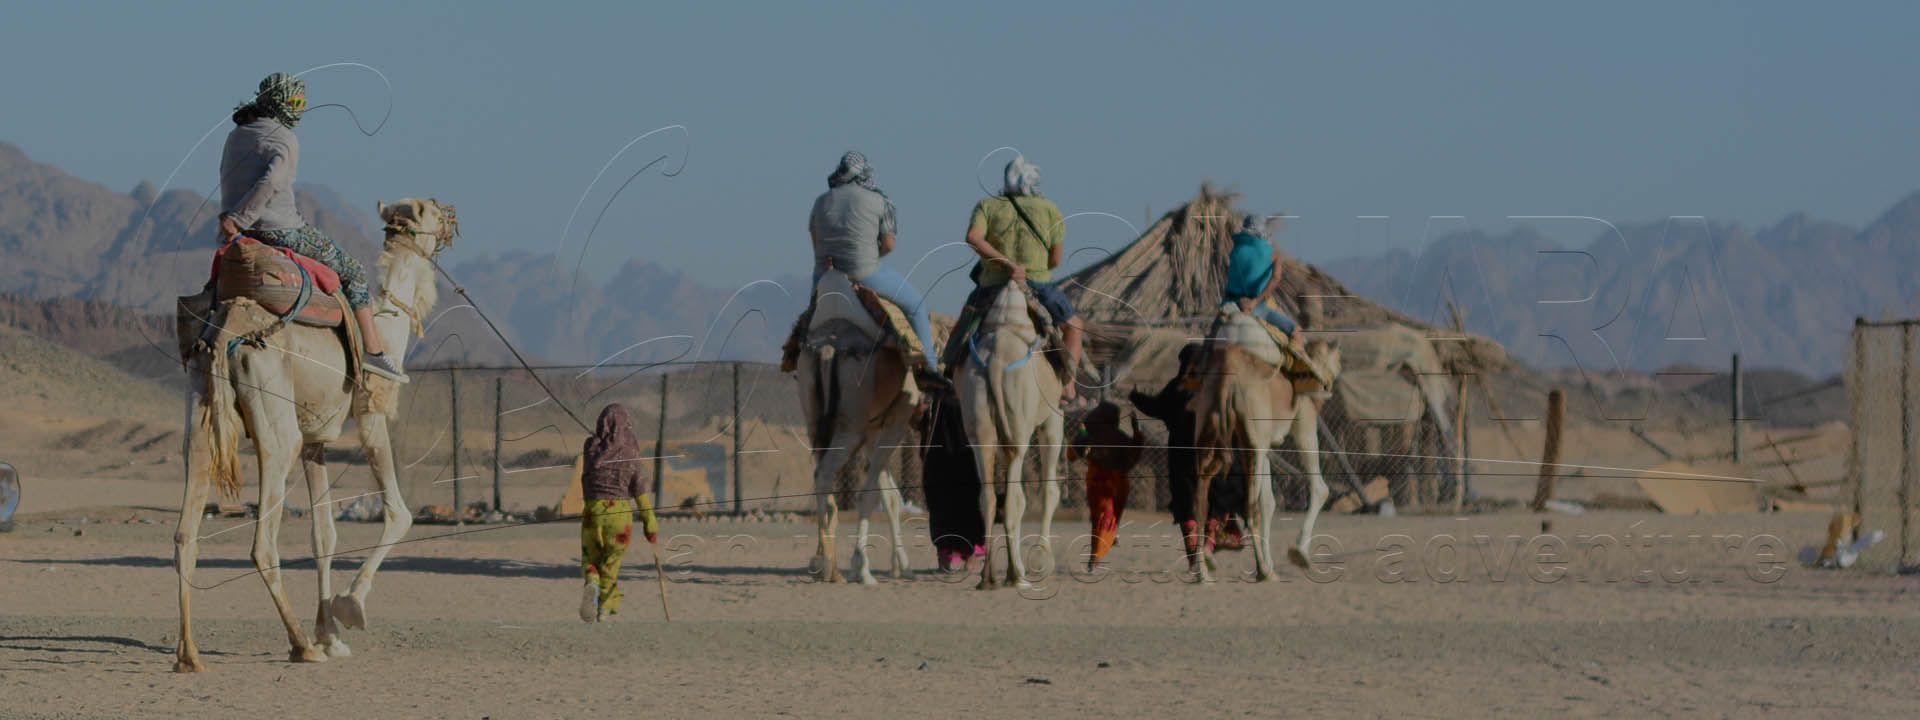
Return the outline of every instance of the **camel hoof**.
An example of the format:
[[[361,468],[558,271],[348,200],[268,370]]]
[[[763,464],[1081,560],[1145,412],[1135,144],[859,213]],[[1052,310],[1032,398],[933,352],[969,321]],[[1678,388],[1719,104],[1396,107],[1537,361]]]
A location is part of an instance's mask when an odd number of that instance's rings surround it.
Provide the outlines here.
[[[329,611],[335,621],[344,628],[351,629],[366,629],[366,622],[364,609],[359,598],[350,594],[342,594],[334,597],[329,603]]]
[[[196,656],[189,657],[177,658],[176,662],[173,669],[174,673],[198,673],[207,671],[207,666]]]
[[[1267,582],[1273,580],[1276,574],[1272,568],[1261,568],[1255,571],[1254,582]]]
[[[1290,547],[1288,550],[1288,558],[1290,563],[1303,570],[1311,569],[1311,565],[1308,560],[1304,551],[1297,547]]]
[[[836,568],[829,574],[827,581],[829,583],[838,584],[846,582],[845,576]]]
[[[870,573],[862,573],[860,576],[859,583],[864,586],[873,586],[878,584],[877,579]]]
[[[351,651],[348,645],[337,638],[334,638],[323,642],[321,644],[327,657],[332,658],[343,658],[351,656]]]
[[[289,654],[289,662],[296,663],[324,663],[327,659],[327,655],[317,648],[309,646],[301,648],[293,648]]]

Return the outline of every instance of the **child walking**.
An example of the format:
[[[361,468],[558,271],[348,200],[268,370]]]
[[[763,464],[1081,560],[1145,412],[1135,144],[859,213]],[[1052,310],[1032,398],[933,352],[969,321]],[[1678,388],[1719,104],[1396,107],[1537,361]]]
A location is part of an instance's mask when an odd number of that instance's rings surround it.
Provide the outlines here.
[[[576,481],[582,483],[584,506],[581,521],[582,564],[585,580],[579,615],[584,622],[602,622],[617,614],[623,594],[619,588],[618,577],[623,555],[630,544],[634,511],[637,506],[648,543],[656,543],[658,524],[652,506],[641,456],[628,411],[618,403],[605,406],[598,418],[594,434],[585,441],[580,459],[576,463]]]
[[[1087,506],[1093,534],[1093,544],[1087,570],[1093,571],[1104,565],[1104,558],[1117,539],[1117,531],[1130,489],[1129,472],[1139,459],[1144,436],[1136,424],[1131,435],[1123,434],[1119,427],[1119,408],[1111,402],[1103,402],[1088,413],[1068,452],[1069,460],[1085,455],[1087,468],[1086,485]]]

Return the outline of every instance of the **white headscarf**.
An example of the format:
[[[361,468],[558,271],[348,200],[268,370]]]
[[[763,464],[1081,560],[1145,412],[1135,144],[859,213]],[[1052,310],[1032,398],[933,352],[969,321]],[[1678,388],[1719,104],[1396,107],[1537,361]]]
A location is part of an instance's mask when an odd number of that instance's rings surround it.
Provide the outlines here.
[[[1245,234],[1264,239],[1267,238],[1269,225],[1267,217],[1256,213],[1249,213],[1244,218],[1238,234]]]
[[[1005,167],[1003,193],[1009,195],[1022,195],[1032,197],[1039,197],[1040,169],[1029,162],[1021,155],[1014,158]]]

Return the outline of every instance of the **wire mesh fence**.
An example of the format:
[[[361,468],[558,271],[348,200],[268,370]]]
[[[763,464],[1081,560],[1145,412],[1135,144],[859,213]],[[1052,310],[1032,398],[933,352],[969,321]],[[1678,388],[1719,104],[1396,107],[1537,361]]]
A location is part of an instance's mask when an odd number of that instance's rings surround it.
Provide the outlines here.
[[[1886,571],[1910,562],[1920,547],[1920,468],[1920,438],[1916,438],[1916,420],[1920,418],[1920,377],[1916,378],[1918,320],[1881,323],[1855,322],[1846,381],[1853,441],[1846,474],[1853,479],[1852,506],[1859,515],[1861,528],[1886,528],[1892,537],[1863,551],[1856,566]]]
[[[601,408],[621,402],[634,420],[657,505],[664,510],[706,513],[812,511],[813,460],[796,378],[767,363],[713,362],[678,364],[514,367],[449,367],[413,369],[392,431],[397,467],[408,499],[417,506],[444,506],[470,517],[490,510],[522,512],[559,507],[572,482],[573,463]],[[1336,501],[1371,508],[1385,498],[1402,508],[1450,504],[1463,487],[1452,449],[1458,446],[1427,413],[1391,422],[1353,418],[1337,395],[1329,400],[1320,427],[1321,468]],[[1137,464],[1130,469],[1127,508],[1165,511],[1191,482],[1191,430],[1149,416],[1116,391],[1101,398],[1120,406],[1124,431],[1140,430],[1145,442]],[[927,437],[915,427],[894,453],[889,467],[908,501],[924,508],[928,475],[921,460]],[[1271,452],[1275,495],[1282,509],[1303,510],[1308,497],[1299,450],[1289,443]],[[1086,460],[1062,458],[1058,466],[1063,508],[1086,506]],[[1213,486],[1228,499],[1244,496],[1245,468],[1237,466]],[[1027,453],[1024,477],[1041,478],[1041,452]],[[1036,508],[1042,491],[1037,481],[1020,485]],[[1066,417],[1067,438],[1075,436],[1084,411]],[[855,458],[848,483],[863,477],[864,458]]]

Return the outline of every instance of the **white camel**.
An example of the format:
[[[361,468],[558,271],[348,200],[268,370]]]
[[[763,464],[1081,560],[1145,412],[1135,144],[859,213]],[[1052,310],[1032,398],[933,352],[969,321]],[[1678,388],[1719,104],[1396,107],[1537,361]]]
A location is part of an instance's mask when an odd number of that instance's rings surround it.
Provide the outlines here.
[[[346,349],[334,329],[288,324],[276,328],[279,319],[250,299],[223,300],[208,317],[219,331],[191,353],[183,508],[175,539],[180,611],[176,672],[204,671],[191,628],[191,599],[201,516],[211,488],[218,485],[225,495],[237,497],[242,485],[237,459],[242,429],[253,439],[258,462],[260,494],[251,558],[268,589],[291,643],[290,661],[313,662],[350,655],[341,628],[365,628],[365,605],[374,575],[394,544],[403,538],[412,522],[396,478],[387,425],[397,406],[398,384],[370,374],[363,385],[348,375]],[[379,215],[386,224],[384,249],[376,265],[384,271],[374,329],[396,358],[403,358],[411,335],[419,334],[421,316],[436,304],[436,291],[430,258],[449,245],[458,230],[452,208],[430,200],[406,199],[394,205],[379,204]],[[333,596],[329,565],[336,545],[331,490],[324,462],[324,444],[338,438],[347,419],[353,419],[383,496],[385,515],[380,543],[374,547],[346,593]],[[303,631],[283,590],[277,541],[288,473],[297,459],[303,466],[308,486],[319,592],[313,639]],[[183,306],[180,327],[182,349],[192,347],[200,339],[201,318]],[[192,436],[204,435],[211,467],[194,468]],[[259,335],[260,345],[229,342],[247,334]]]
[[[813,311],[797,367],[815,462],[814,485],[818,527],[818,546],[809,571],[825,582],[844,582],[835,556],[839,507],[835,492],[851,461],[866,451],[868,479],[858,494],[857,536],[852,559],[859,583],[875,585],[868,551],[869,521],[877,502],[885,507],[892,535],[894,579],[905,579],[909,572],[901,524],[902,496],[888,466],[905,436],[915,400],[905,387],[908,361],[904,351],[883,344],[884,333],[860,303],[850,280],[842,271],[828,269],[816,285]]]
[[[1047,557],[1052,558],[1051,523],[1060,499],[1058,472],[1064,433],[1064,418],[1061,412],[1062,384],[1049,362],[1039,354],[1044,341],[1032,321],[1023,285],[1009,282],[984,311],[978,330],[964,341],[970,344],[954,380],[960,409],[981,482],[981,511],[985,522],[987,549],[979,589],[994,589],[994,532],[996,491],[1005,493],[1004,523],[1009,562],[1008,581],[1023,590],[1031,585],[1019,546],[1026,500],[1021,478],[1025,458],[1036,429],[1040,430],[1043,502],[1040,541]],[[996,466],[1005,468],[1004,484],[996,484]]]
[[[1194,498],[1196,518],[1207,518],[1209,484],[1232,466],[1234,453],[1240,453],[1249,469],[1246,515],[1255,550],[1256,580],[1265,581],[1275,577],[1270,536],[1275,504],[1268,450],[1291,436],[1309,483],[1309,503],[1296,544],[1288,550],[1289,560],[1302,569],[1308,568],[1307,553],[1317,515],[1329,492],[1320,470],[1317,414],[1328,393],[1322,388],[1301,392],[1282,371],[1282,350],[1250,314],[1229,311],[1218,336],[1209,340],[1211,347],[1200,392],[1195,396],[1196,436],[1193,440],[1198,452],[1198,480]],[[1202,521],[1185,539],[1190,565],[1200,582],[1212,582],[1212,558],[1201,535],[1206,530]],[[1320,376],[1331,383],[1340,371],[1339,350],[1324,342],[1309,343],[1308,355],[1321,371]]]

